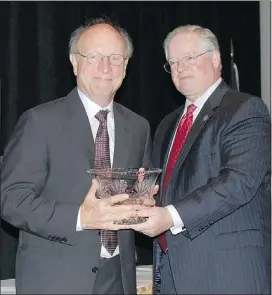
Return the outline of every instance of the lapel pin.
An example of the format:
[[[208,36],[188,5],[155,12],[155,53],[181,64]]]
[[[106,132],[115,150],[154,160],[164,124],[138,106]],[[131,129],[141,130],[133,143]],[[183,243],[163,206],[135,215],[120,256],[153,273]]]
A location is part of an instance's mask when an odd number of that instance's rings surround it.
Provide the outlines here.
[[[208,120],[208,115],[205,115],[203,119],[203,123],[204,122]]]

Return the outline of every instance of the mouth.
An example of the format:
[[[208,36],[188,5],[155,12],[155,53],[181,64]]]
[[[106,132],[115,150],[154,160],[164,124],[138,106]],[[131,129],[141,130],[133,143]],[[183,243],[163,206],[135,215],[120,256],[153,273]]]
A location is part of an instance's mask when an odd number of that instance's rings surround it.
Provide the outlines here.
[[[185,75],[183,76],[179,76],[180,81],[181,80],[183,80],[193,77],[189,75]]]
[[[94,77],[94,79],[98,80],[107,81],[112,81],[112,78],[98,77]]]

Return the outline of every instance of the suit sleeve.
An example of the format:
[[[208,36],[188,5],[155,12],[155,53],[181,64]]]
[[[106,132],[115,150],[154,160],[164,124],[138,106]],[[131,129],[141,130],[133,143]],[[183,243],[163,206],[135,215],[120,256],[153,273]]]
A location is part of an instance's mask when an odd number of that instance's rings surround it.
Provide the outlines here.
[[[216,222],[225,217],[252,200],[264,179],[270,171],[271,154],[270,139],[271,127],[270,116],[264,103],[258,98],[254,98],[242,104],[231,117],[221,136],[221,167],[218,176],[213,178],[208,179],[207,183],[193,191],[177,204],[174,206],[178,211],[187,231],[185,235],[193,238],[200,234]]]
[[[50,163],[48,158],[46,137],[37,114],[35,110],[31,110],[24,113],[20,118],[16,126],[10,141],[5,150],[1,173],[1,214],[2,218],[16,227],[35,234],[39,236],[47,238],[51,236],[70,236],[69,241],[73,243],[71,238],[75,232],[78,210],[78,206],[55,200],[53,195],[51,199],[43,198],[43,188],[47,180],[47,176],[50,169]],[[65,242],[66,238],[62,240]]]

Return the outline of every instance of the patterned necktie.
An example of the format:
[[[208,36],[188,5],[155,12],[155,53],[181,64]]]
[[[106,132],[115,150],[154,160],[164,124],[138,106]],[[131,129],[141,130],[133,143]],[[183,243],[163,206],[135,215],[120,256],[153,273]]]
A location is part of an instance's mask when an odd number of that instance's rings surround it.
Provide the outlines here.
[[[109,138],[107,126],[107,116],[109,112],[108,110],[100,110],[94,117],[100,122],[95,141],[95,169],[111,168],[110,155],[109,142]],[[101,242],[106,249],[112,256],[118,244],[117,232],[109,230],[101,230]]]
[[[193,112],[195,111],[196,107],[196,106],[192,104],[187,107],[187,111],[180,122],[178,126],[176,134],[173,143],[169,157],[163,182],[162,192],[164,196],[164,194],[172,173],[174,167],[176,163],[177,159],[184,144],[188,134],[192,126],[193,120]],[[166,235],[163,232],[158,238],[158,242],[164,252],[166,252],[168,248],[167,247]]]

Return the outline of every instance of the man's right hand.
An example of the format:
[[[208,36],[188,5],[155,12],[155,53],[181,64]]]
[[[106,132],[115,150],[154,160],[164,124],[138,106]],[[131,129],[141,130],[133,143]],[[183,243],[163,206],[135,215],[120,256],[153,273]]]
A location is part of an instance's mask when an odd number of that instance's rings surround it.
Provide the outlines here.
[[[124,201],[130,197],[126,194],[115,195],[108,198],[101,199],[97,199],[95,195],[97,188],[98,190],[99,185],[96,179],[92,179],[92,185],[82,204],[80,208],[80,220],[82,229],[98,229],[117,230],[123,227],[119,225],[114,223],[114,221],[118,221],[132,217],[137,215],[137,211],[144,207],[140,205],[116,205],[114,204]]]

